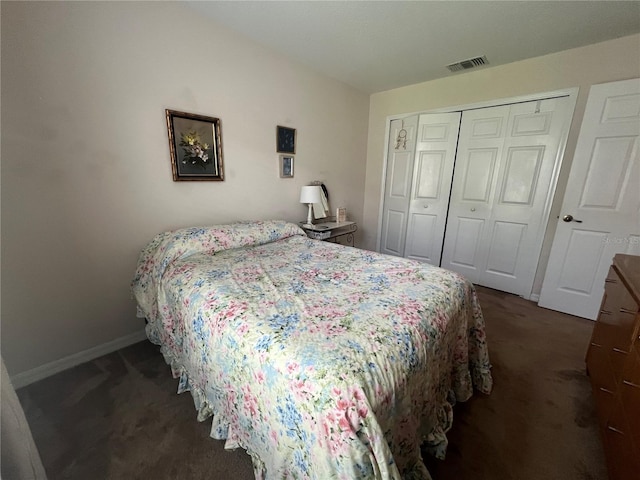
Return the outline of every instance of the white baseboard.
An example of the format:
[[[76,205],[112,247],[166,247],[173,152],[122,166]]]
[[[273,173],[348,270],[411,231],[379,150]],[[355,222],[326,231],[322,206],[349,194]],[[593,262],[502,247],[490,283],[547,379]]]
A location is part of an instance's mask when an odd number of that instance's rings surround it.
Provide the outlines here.
[[[116,339],[86,350],[68,356],[12,376],[11,381],[15,390],[25,386],[48,377],[65,370],[97,358],[146,339],[146,332],[143,330]]]
[[[529,298],[529,300],[534,301],[532,302],[538,303],[540,296],[539,294],[531,294]]]

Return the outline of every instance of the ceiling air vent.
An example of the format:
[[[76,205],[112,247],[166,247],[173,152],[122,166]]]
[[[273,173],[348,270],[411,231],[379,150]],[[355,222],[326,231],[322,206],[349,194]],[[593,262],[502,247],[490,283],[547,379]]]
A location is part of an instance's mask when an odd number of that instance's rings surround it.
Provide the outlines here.
[[[487,64],[489,63],[485,55],[480,57],[477,57],[465,60],[448,65],[446,66],[450,71],[454,72],[462,70],[469,69]]]

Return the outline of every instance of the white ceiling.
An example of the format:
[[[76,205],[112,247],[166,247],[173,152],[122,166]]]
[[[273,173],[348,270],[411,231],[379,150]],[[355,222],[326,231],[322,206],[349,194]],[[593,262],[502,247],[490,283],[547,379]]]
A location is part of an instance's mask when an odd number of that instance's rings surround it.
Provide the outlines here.
[[[318,71],[368,93],[372,93],[461,73],[451,73],[445,65],[485,54],[490,65],[476,68],[485,68],[616,38],[640,32],[640,1],[460,1],[456,0],[428,1],[387,1],[347,0],[341,1],[206,1],[186,2],[189,7],[211,17],[221,24]]]

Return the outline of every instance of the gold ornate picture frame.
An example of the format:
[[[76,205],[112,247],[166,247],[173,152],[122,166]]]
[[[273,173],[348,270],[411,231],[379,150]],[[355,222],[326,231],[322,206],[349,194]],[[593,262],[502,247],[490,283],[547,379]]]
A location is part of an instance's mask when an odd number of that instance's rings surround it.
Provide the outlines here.
[[[221,128],[221,122],[219,118],[165,109],[173,177],[173,181],[224,181]]]

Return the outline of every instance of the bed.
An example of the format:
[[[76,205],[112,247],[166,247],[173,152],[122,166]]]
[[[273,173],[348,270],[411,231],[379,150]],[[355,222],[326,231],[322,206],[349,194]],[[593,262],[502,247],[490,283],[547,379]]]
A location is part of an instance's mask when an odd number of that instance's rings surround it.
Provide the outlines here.
[[[447,448],[446,433],[452,423],[452,405],[470,398],[474,389],[488,395],[493,387],[482,313],[473,286],[459,274],[418,262],[307,238],[297,225],[282,221],[260,221],[171,231],[157,235],[141,253],[131,288],[141,316],[147,319],[146,332],[150,341],[158,345],[178,382],[178,393],[191,391],[200,422],[212,416],[211,437],[226,440],[225,449],[243,448],[251,455],[256,479],[307,478],[311,479],[430,478],[422,458],[422,451],[443,459]]]

